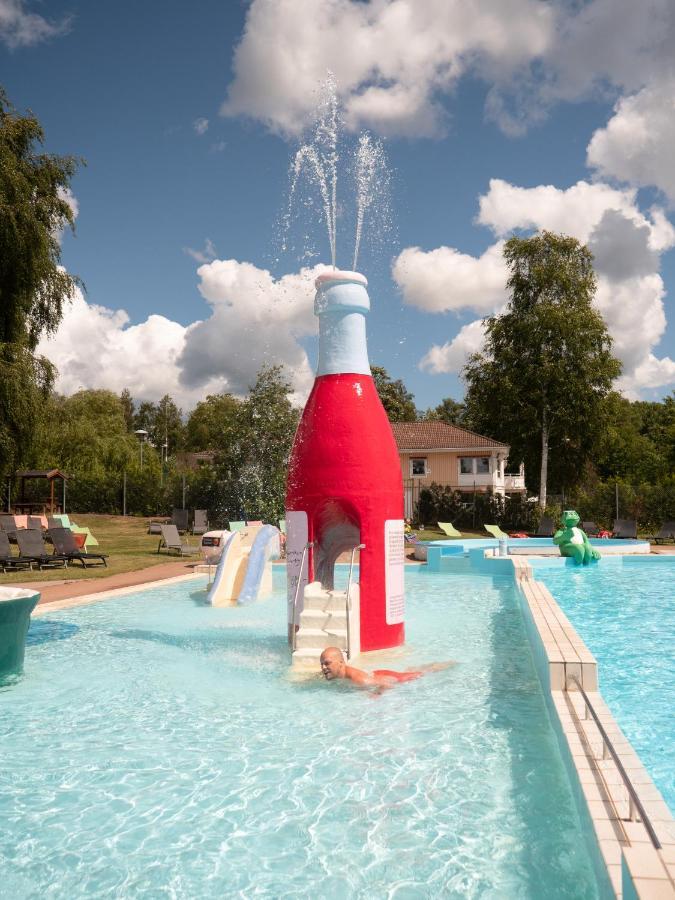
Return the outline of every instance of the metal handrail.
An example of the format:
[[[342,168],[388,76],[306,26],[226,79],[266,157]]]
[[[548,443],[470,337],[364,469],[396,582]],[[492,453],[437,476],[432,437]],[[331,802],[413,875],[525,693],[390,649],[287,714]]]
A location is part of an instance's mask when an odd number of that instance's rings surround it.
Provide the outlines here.
[[[299,571],[293,603],[292,612],[292,638],[291,647],[293,653],[296,649],[296,636],[297,632],[296,627],[296,615],[297,603],[299,592],[307,551],[314,547],[314,542],[307,542],[303,550]]]
[[[355,552],[365,549],[365,544],[360,544],[352,548],[345,604],[346,618],[346,654],[348,661],[351,657],[350,621],[351,604],[350,603],[350,592],[351,586]]]
[[[611,741],[599,719],[592,704],[577,677],[571,674],[566,681],[574,683],[581,694],[585,704],[585,718],[588,718],[589,711],[600,733],[603,743],[603,759],[607,758],[606,753],[609,753],[617,768],[629,795],[629,804],[628,817],[630,821],[635,821],[634,814],[636,808],[642,822],[650,837],[652,843],[656,850],[661,849],[661,844],[649,818],[617,754]]]

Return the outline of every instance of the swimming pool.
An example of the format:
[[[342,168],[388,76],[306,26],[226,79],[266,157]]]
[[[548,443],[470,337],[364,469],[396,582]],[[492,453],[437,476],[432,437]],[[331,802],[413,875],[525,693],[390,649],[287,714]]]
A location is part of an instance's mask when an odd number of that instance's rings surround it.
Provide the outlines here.
[[[535,578],[544,582],[598,661],[601,691],[616,720],[639,755],[671,809],[675,811],[675,669],[673,663],[673,636],[675,632],[675,557],[603,559],[596,566],[580,569],[532,560]]]
[[[418,570],[407,572],[408,643],[397,664],[454,658],[460,665],[375,697],[340,683],[289,680],[284,573],[276,571],[273,600],[235,609],[205,607],[202,583],[178,584],[46,615],[31,625],[24,680],[0,692],[0,739],[3,750],[3,888],[10,897],[304,897],[357,898],[412,897],[587,898],[601,895],[533,665],[513,582],[465,573],[449,577]]]

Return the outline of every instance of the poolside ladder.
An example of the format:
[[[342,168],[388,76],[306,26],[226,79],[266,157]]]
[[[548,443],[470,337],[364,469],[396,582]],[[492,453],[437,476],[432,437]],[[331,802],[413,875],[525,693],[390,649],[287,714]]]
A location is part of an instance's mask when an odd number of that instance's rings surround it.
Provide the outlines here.
[[[615,764],[629,796],[628,820],[637,821],[636,810],[642,823],[647,831],[655,849],[660,850],[661,844],[650,820],[626,771],[588,696],[584,690],[578,678],[574,675],[568,675],[567,683],[573,683],[581,694],[585,705],[585,719],[590,714],[602,738],[602,758],[606,760],[609,754]]]
[[[292,612],[292,637],[291,648],[294,653],[296,649],[296,635],[297,631],[296,626],[296,618],[297,604],[302,577],[307,553],[309,549],[313,548],[315,542],[307,542],[303,549],[294,598]]]

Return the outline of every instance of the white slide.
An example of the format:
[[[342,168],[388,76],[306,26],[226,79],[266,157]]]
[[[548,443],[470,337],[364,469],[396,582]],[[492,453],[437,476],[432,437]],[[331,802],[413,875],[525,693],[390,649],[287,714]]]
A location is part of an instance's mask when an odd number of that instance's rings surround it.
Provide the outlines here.
[[[279,558],[280,552],[279,530],[271,525],[247,527],[232,534],[223,549],[207,599],[208,603],[213,606],[222,606],[251,602],[270,593],[272,588],[271,564],[273,559]]]

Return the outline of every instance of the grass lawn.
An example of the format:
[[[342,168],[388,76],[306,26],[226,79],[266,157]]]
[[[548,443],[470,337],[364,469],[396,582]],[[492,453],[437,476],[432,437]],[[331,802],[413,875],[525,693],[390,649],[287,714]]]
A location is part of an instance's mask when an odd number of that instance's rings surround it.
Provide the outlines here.
[[[181,558],[175,553],[156,553],[160,536],[147,534],[149,518],[69,513],[72,521],[81,526],[88,526],[100,545],[90,548],[91,552],[99,551],[109,555],[107,568],[99,565],[85,569],[77,562],[70,563],[68,568],[22,570],[16,573],[0,574],[0,584],[9,585],[18,582],[83,579],[95,579],[115,574],[138,570]],[[185,535],[182,540],[199,548],[199,537]],[[184,559],[199,560],[199,554]],[[17,553],[17,547],[13,545],[13,553]]]

